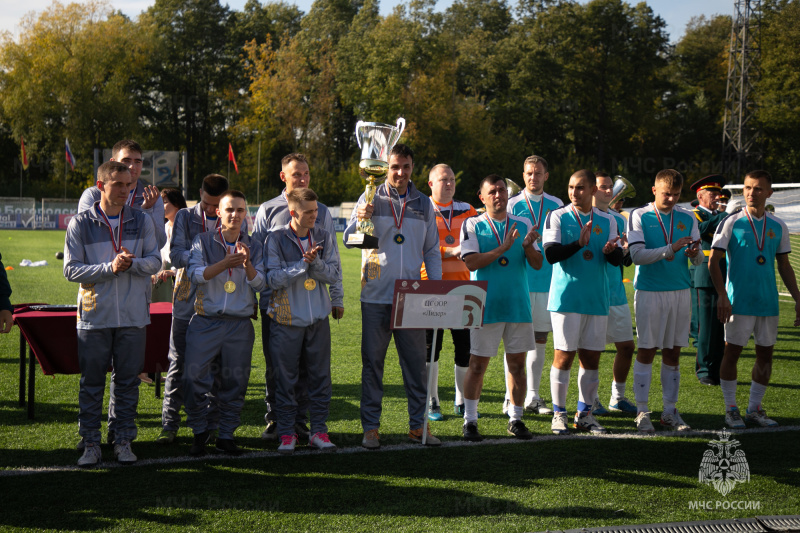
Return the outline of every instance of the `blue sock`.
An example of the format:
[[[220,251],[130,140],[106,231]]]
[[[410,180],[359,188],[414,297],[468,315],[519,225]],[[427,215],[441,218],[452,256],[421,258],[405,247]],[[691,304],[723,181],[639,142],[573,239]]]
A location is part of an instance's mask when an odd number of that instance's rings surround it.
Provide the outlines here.
[[[554,409],[554,411],[559,412],[566,412],[566,408],[561,406],[559,406],[554,403],[553,405]]]
[[[586,412],[590,411],[592,406],[582,401],[578,401],[577,406],[577,410],[580,412]]]

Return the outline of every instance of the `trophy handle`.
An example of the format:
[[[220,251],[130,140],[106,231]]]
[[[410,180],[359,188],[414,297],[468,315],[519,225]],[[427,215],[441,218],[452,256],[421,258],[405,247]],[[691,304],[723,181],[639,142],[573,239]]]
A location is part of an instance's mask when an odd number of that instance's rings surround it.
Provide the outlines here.
[[[365,122],[359,120],[356,125],[355,127],[355,131],[357,142],[360,149],[361,147],[361,142],[359,134],[359,129],[364,123]]]
[[[397,127],[399,131],[397,135],[398,141],[404,130],[406,123],[404,118],[400,117],[397,121],[396,126]]]

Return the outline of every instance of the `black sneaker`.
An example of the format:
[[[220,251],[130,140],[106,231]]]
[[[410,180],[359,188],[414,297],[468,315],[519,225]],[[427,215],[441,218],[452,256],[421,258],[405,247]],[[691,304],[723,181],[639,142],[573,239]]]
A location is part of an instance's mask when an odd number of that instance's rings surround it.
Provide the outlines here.
[[[483,440],[483,436],[479,433],[478,428],[476,422],[468,422],[463,425],[463,436],[464,440],[474,442],[479,442]]]
[[[106,441],[109,446],[113,446],[114,445],[115,437],[115,431],[113,430],[108,430],[107,434],[107,438]]]
[[[217,438],[216,441],[215,451],[218,453],[224,453],[230,455],[241,455],[245,450],[237,445],[233,439],[227,439]]]
[[[305,423],[301,422],[295,422],[295,433],[300,437],[304,439],[308,440],[310,436],[310,432],[308,427]]]
[[[209,436],[209,432],[208,431],[193,435],[194,436],[193,442],[189,454],[192,456],[202,456],[206,454],[206,444],[208,440]]]
[[[533,438],[533,434],[528,430],[524,423],[520,419],[515,421],[509,421],[507,432],[509,435],[513,436],[518,439],[525,440],[530,440]]]

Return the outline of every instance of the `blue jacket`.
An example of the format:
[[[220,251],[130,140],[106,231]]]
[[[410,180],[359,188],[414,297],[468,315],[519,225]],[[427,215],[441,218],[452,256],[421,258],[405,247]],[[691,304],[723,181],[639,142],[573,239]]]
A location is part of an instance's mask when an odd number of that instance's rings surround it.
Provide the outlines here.
[[[284,227],[291,221],[285,191],[260,206],[255,219],[252,238],[259,241],[266,253],[268,246],[265,241],[270,232]],[[334,243],[331,251],[336,259],[340,278],[335,282],[330,284],[328,289],[332,305],[336,307],[343,307],[343,289],[341,275],[341,265],[339,253],[335,238],[336,234],[331,213],[324,204],[317,202],[318,212],[314,227],[323,228],[333,237]],[[265,310],[269,309],[271,290],[268,284],[260,294],[260,308]]]
[[[193,242],[196,236],[206,232],[203,213],[199,203],[192,207],[179,210],[174,221],[170,243],[170,261],[174,268],[178,268],[173,291],[173,317],[188,321],[194,313],[195,293],[196,289],[186,271],[189,264],[189,258]],[[247,234],[247,220],[245,219],[242,225],[242,232]]]
[[[367,303],[392,304],[395,279],[410,279],[419,280],[421,276],[420,269],[424,260],[428,279],[433,280],[441,280],[441,256],[439,248],[439,238],[433,205],[429,198],[418,191],[412,183],[408,185],[406,207],[401,229],[397,230],[389,202],[393,202],[398,218],[402,209],[402,202],[396,189],[385,183],[378,186],[373,202],[374,209],[372,219],[375,229],[374,235],[379,239],[379,248],[375,250],[366,250],[362,251],[361,294],[361,301]],[[349,235],[356,232],[357,220],[355,208],[343,237],[345,247]],[[394,239],[399,232],[405,239],[403,244],[397,244]],[[367,202],[363,193],[356,204],[360,205]]]
[[[122,246],[129,250],[135,257],[130,268],[118,274],[113,273],[111,263],[116,256],[109,227],[94,207],[79,214],[72,218],[66,230],[63,273],[67,280],[80,283],[78,298],[78,329],[92,329],[118,327],[143,327],[150,323],[149,300],[151,276],[159,271],[161,264],[160,253],[150,217],[141,211],[125,205],[120,214],[122,225]]]
[[[192,283],[196,288],[194,307],[196,314],[212,318],[221,317],[247,318],[254,314],[256,299],[255,293],[263,288],[265,281],[261,245],[252,239],[243,231],[240,235],[240,241],[250,247],[250,260],[256,271],[256,276],[251,280],[247,280],[244,266],[233,268],[230,277],[226,270],[209,280],[203,278],[205,267],[222,261],[227,253],[226,246],[220,239],[218,231],[214,230],[197,235],[193,241],[187,271]],[[224,284],[229,280],[235,282],[236,288],[233,293],[227,293],[224,289]]]
[[[144,201],[143,192],[145,185],[142,180],[138,180],[134,196],[134,201],[133,206],[148,214],[153,222],[157,241],[159,248],[163,248],[167,241],[165,229],[165,212],[163,200],[159,195],[154,206],[149,209],[142,209],[142,205]],[[79,201],[78,213],[88,210],[101,198],[101,191],[95,186],[85,189]]]
[[[273,321],[283,325],[305,327],[325,318],[331,311],[332,306],[326,285],[341,281],[341,274],[335,238],[323,228],[315,226],[309,233],[314,244],[322,244],[323,248],[312,263],[305,262],[293,231],[288,224],[282,228],[273,230],[267,239],[268,252],[265,256],[267,280],[272,291],[268,312]],[[313,290],[307,290],[304,284],[308,278],[317,282]]]

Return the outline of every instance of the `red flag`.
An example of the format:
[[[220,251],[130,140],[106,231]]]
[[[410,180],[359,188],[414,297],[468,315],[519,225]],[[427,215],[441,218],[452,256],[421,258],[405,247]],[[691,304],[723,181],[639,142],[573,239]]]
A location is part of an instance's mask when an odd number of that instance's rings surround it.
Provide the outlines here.
[[[233,163],[234,167],[237,174],[239,173],[238,168],[237,162],[236,161],[231,143],[229,143],[228,161],[234,162]]]
[[[24,170],[27,170],[29,166],[29,162],[27,156],[26,150],[24,142],[24,139],[21,135],[21,153],[20,157],[22,164]]]

